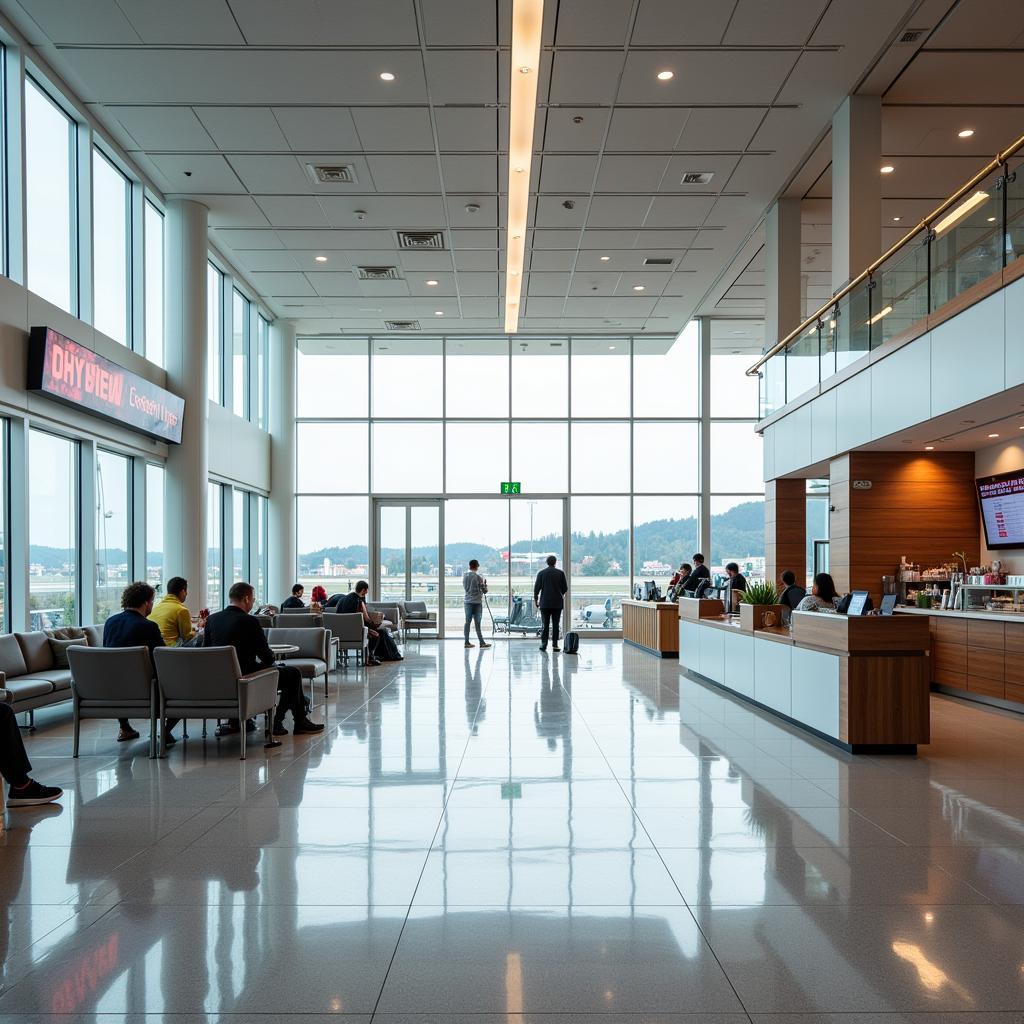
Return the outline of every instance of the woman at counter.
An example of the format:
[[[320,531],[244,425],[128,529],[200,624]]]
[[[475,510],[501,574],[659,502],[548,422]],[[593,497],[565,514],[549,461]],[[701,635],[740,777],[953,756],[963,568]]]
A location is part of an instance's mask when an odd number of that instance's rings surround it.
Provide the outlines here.
[[[797,606],[795,610],[800,612],[811,611],[830,613],[836,613],[838,601],[835,585],[831,576],[827,573],[819,573],[815,575],[811,594],[804,597]]]

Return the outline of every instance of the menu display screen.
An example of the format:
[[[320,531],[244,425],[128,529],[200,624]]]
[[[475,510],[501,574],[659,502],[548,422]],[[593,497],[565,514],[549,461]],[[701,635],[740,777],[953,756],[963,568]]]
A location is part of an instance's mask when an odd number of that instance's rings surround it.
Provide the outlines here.
[[[988,548],[992,549],[1024,547],[1024,469],[1015,472],[982,478],[976,481],[982,519]]]
[[[155,384],[49,328],[33,327],[30,333],[27,389],[108,419],[162,441],[181,443],[184,400]]]

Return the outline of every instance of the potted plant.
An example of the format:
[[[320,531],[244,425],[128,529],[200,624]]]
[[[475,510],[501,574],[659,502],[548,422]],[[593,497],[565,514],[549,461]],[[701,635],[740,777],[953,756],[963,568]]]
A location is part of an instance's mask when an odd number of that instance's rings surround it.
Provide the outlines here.
[[[765,628],[765,615],[770,612],[775,620],[768,625],[780,625],[782,620],[782,606],[779,602],[779,593],[774,585],[766,581],[751,583],[740,595],[740,624],[743,629],[749,631]]]

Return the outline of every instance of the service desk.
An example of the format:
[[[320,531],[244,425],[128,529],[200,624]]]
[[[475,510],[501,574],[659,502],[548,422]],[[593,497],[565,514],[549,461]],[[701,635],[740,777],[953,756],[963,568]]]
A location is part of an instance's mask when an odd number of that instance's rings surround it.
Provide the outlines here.
[[[679,654],[679,607],[673,602],[649,602],[626,599],[622,603],[623,638],[625,642],[663,658],[677,658]]]
[[[929,637],[925,620],[908,617],[872,616],[858,617],[794,612],[791,628],[773,627],[750,631],[724,616],[680,621],[681,667],[853,753],[915,753],[917,744],[930,742],[928,657]]]

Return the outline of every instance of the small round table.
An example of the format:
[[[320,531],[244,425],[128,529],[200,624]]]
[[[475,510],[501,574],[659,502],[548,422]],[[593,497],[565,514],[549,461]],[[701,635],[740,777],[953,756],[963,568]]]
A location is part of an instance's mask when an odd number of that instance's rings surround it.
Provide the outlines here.
[[[301,650],[297,645],[287,644],[269,644],[270,648],[276,660],[279,661],[297,653]]]

